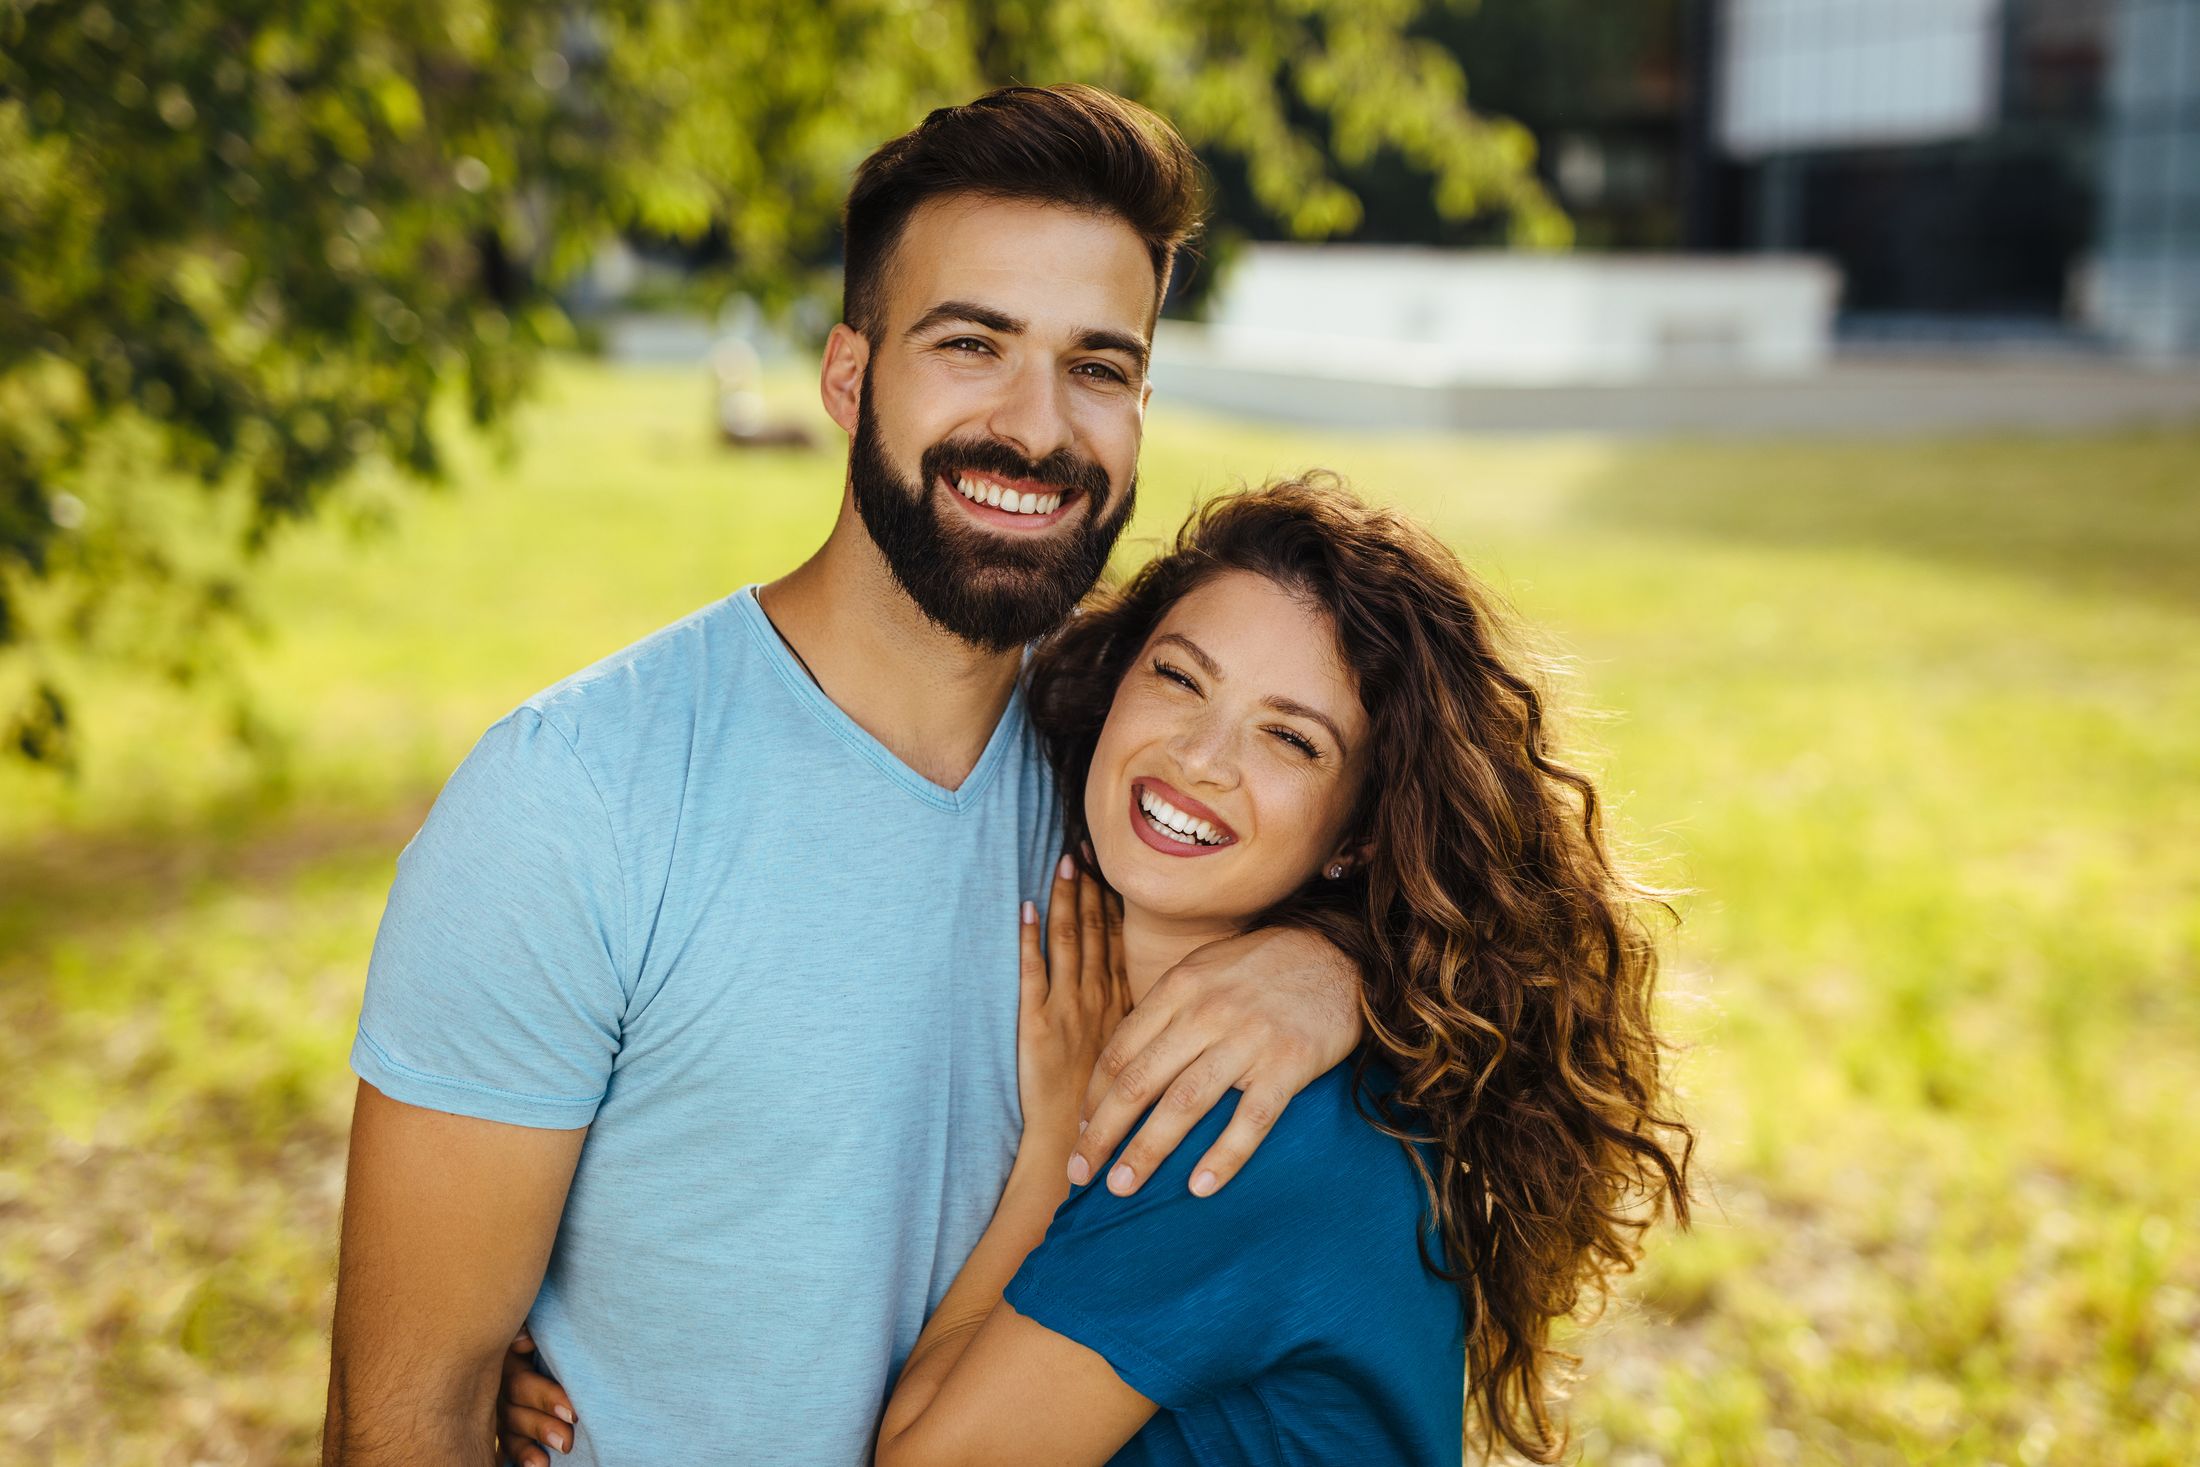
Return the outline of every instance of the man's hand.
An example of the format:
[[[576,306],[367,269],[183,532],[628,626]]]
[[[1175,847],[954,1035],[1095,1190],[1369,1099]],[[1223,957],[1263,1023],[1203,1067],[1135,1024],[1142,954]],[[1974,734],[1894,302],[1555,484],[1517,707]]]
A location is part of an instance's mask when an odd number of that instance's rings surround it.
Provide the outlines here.
[[[1111,1192],[1132,1194],[1230,1088],[1245,1091],[1232,1120],[1192,1173],[1191,1191],[1208,1196],[1234,1178],[1296,1093],[1350,1055],[1362,1037],[1358,972],[1346,957],[1326,940],[1301,929],[1268,929],[1200,947],[1166,973],[1120,1024],[1098,1060],[1081,1112],[1087,1121],[1068,1166],[1073,1184],[1086,1184],[1150,1104],[1155,1109],[1107,1180]]]

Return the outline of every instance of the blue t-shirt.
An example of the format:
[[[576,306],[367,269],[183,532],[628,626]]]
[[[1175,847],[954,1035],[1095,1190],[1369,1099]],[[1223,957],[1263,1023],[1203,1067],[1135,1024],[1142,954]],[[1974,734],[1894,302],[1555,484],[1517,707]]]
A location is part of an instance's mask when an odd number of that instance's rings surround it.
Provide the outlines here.
[[[1122,1199],[1097,1184],[1074,1191],[1004,1292],[1016,1311],[1097,1352],[1133,1388],[1162,1408],[1111,1461],[1119,1467],[1268,1467],[1272,1464],[1460,1464],[1465,1382],[1465,1310],[1460,1289],[1426,1269],[1416,1240],[1426,1237],[1432,1259],[1444,1257],[1435,1233],[1426,1229],[1426,1195],[1403,1144],[1373,1128],[1355,1103],[1350,1062],[1325,1073],[1290,1103],[1265,1141],[1228,1186],[1205,1200],[1187,1192],[1190,1172],[1236,1111],[1234,1093],[1203,1119],[1135,1195]],[[1371,1064],[1367,1086],[1382,1094],[1396,1083],[1387,1070]]]
[[[589,1129],[530,1327],[581,1413],[572,1464],[748,1461],[849,1467],[866,1461],[891,1379],[994,1212],[1021,1136],[1016,1061],[1019,900],[1045,897],[1061,839],[1053,783],[1019,697],[959,790],[920,778],[844,715],[799,668],[746,588],[533,697],[482,736],[403,855],[375,946],[352,1064],[361,1077],[399,1102],[524,1126]]]

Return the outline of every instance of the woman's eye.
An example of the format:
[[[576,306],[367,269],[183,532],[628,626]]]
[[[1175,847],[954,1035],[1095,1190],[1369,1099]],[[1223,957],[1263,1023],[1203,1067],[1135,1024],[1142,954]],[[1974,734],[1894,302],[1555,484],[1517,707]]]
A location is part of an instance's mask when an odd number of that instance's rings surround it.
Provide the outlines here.
[[[1190,677],[1174,667],[1164,662],[1156,661],[1153,665],[1153,670],[1158,676],[1178,684],[1197,693],[1198,686]]]
[[[1294,731],[1287,728],[1278,727],[1268,730],[1280,740],[1293,747],[1310,760],[1320,757],[1319,750],[1308,740]]]

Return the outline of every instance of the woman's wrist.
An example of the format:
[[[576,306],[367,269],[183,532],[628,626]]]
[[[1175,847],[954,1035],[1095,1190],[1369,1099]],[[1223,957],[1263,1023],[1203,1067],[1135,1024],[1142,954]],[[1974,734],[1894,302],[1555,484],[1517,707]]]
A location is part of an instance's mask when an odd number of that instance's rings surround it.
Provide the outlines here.
[[[1067,1166],[1073,1150],[1074,1123],[1035,1119],[1027,1116],[1024,1132],[1012,1166],[1008,1187],[1016,1191],[1032,1191],[1053,1196],[1053,1206],[1068,1195]]]

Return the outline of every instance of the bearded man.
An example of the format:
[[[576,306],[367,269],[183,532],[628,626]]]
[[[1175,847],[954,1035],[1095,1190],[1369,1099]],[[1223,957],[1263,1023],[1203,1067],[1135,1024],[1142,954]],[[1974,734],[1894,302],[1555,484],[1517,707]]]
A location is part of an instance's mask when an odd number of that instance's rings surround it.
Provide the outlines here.
[[[839,518],[817,553],[777,581],[744,588],[530,698],[486,731],[403,854],[374,951],[352,1063],[360,1079],[348,1171],[324,1461],[352,1466],[487,1461],[499,1363],[522,1322],[588,1419],[565,1447],[575,1462],[748,1461],[853,1465],[865,1461],[889,1383],[988,1221],[1017,1148],[1018,902],[1044,894],[1062,849],[1056,791],[1016,689],[1022,654],[1091,588],[1132,510],[1154,324],[1174,259],[1198,220],[1198,166],[1179,136],[1151,113],[1091,88],[1017,88],[938,112],[864,162],[846,207],[845,314],[823,349],[822,400],[851,440]],[[1128,1191],[1233,1086],[1248,1095],[1203,1167],[1226,1185],[1290,1096],[1347,1055],[1359,1036],[1355,977],[1326,943],[1286,930],[1204,948],[1162,982],[1119,1030],[1073,1171],[1109,1157],[1144,1108],[1176,1084],[1107,1184]]]

